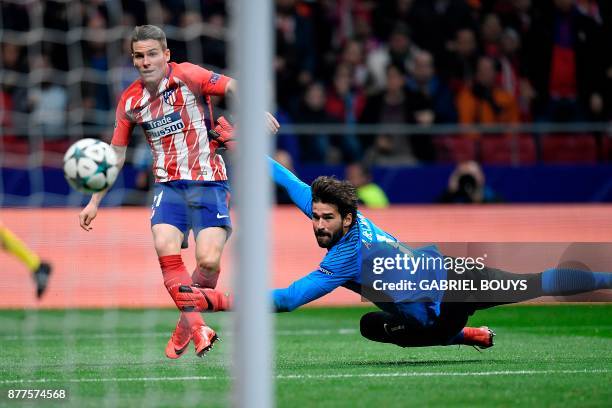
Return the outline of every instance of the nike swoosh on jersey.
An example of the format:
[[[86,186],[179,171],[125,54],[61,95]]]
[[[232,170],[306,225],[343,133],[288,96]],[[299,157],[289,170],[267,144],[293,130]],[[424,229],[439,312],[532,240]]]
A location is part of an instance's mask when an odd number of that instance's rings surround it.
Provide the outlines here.
[[[220,219],[229,217],[229,215],[222,215],[218,213],[217,213],[216,217],[218,218],[216,219]]]

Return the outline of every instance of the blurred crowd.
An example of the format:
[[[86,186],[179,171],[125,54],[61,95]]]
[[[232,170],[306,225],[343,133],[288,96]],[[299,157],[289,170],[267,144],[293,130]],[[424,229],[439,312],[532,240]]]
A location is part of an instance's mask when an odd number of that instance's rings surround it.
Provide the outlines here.
[[[610,1],[582,0],[324,0],[275,0],[276,53],[275,60],[277,115],[282,123],[343,124],[411,124],[426,127],[438,124],[504,124],[538,122],[604,122],[612,118],[612,54],[605,51],[612,38],[612,5]],[[129,32],[135,24],[160,24],[167,32],[173,61],[189,61],[226,72],[228,11],[224,0],[163,0],[158,2],[93,0],[85,2],[2,2],[2,16],[0,122],[5,137],[19,138],[13,112],[28,114],[28,123],[49,140],[66,138],[66,129],[76,126],[108,127],[117,97],[136,76],[129,57]],[[294,163],[327,163],[410,164],[435,161],[441,155],[434,136],[409,134],[337,135],[323,132],[303,137],[283,133],[276,144]],[[89,34],[78,38],[45,38],[25,45],[18,33],[36,33],[37,19],[54,32],[66,32],[77,27],[87,28]],[[38,86],[22,81],[36,69]],[[206,35],[191,36],[188,29],[201,26]],[[125,27],[119,36],[110,35],[108,28]],[[72,74],[75,68],[84,68],[82,76]]]

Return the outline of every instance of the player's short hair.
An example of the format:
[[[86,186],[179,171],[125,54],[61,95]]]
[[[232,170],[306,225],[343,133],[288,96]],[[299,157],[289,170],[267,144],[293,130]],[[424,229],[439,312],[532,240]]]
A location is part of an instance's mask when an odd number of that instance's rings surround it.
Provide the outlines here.
[[[314,180],[312,184],[312,201],[335,205],[343,219],[348,213],[352,214],[354,223],[357,218],[358,199],[355,187],[350,182],[338,180],[335,177],[321,176]]]
[[[131,37],[131,47],[133,52],[133,43],[139,41],[152,40],[156,40],[161,44],[162,50],[167,50],[167,40],[164,31],[160,28],[154,25],[143,25],[141,26],[137,26],[133,29]]]

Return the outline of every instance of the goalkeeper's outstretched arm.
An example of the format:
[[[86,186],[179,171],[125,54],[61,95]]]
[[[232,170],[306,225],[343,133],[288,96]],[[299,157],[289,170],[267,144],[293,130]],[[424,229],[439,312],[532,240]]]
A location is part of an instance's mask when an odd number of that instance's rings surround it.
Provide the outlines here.
[[[312,194],[310,186],[303,182],[291,172],[273,159],[268,157],[272,176],[274,181],[279,185],[285,189],[294,203],[307,217],[312,218]]]
[[[89,231],[93,228],[90,223],[96,218],[98,208],[107,191],[106,190],[93,194],[89,202],[83,210],[79,214],[79,219],[80,225],[85,231]],[[119,172],[125,163],[127,146],[111,145],[117,157],[117,166]]]

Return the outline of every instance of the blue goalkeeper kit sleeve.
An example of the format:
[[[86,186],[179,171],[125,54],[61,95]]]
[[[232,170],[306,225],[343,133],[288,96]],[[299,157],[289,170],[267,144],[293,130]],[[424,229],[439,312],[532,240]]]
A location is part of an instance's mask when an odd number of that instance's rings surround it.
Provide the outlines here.
[[[287,169],[272,159],[268,157],[269,164],[271,169],[271,174],[275,183],[279,185],[285,189],[294,203],[308,218],[312,218],[312,199],[310,186],[303,182]]]

